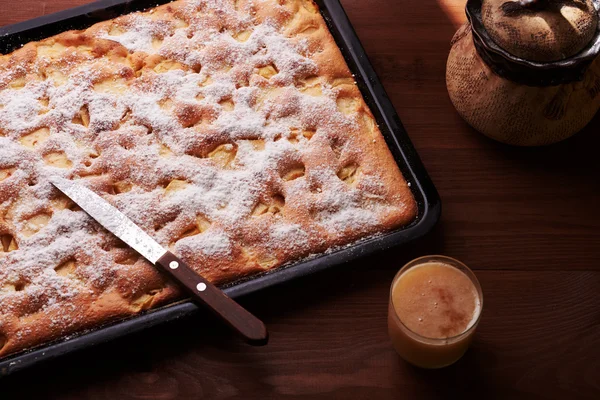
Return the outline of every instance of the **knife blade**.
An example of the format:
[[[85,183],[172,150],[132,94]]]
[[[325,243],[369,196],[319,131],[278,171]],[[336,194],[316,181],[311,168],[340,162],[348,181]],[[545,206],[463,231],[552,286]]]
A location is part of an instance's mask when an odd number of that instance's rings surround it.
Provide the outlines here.
[[[161,268],[187,291],[197,303],[206,306],[229,325],[245,337],[250,344],[257,345],[265,345],[268,340],[268,335],[265,325],[253,315],[227,296],[219,289],[194,271],[183,261],[162,246],[124,214],[90,189],[73,181],[58,177],[51,177],[50,182],[80,207],[102,226],[136,251],[154,265]]]

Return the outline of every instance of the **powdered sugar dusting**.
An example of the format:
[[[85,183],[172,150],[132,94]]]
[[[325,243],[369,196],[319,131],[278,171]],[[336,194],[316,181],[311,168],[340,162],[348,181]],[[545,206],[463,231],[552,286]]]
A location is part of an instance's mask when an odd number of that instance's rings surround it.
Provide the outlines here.
[[[48,181],[54,175],[80,182],[109,201],[160,243],[177,254],[212,281],[223,282],[245,274],[271,268],[384,229],[388,215],[402,213],[404,205],[394,201],[380,180],[384,173],[369,156],[365,143],[373,147],[372,140],[362,141],[364,112],[355,87],[326,77],[315,59],[322,44],[306,35],[290,35],[282,18],[268,18],[259,23],[254,9],[267,6],[284,16],[292,5],[268,1],[236,7],[232,1],[190,0],[171,3],[174,10],[137,13],[88,29],[86,38],[99,46],[70,46],[42,54],[34,61],[0,69],[0,305],[0,332],[26,314],[47,313],[58,330],[67,331],[85,317],[70,311],[67,319],[54,313],[83,302],[92,308],[106,296],[121,296],[129,312],[138,312],[137,295],[161,292],[162,286],[147,287],[149,279],[157,279],[151,266],[131,256],[111,235],[70,203]],[[340,97],[347,96],[357,107],[341,109]],[[18,335],[29,337],[24,327]]]
[[[123,19],[124,23],[124,32],[116,31],[112,34],[108,32],[98,37],[118,42],[129,50],[133,52],[137,51],[144,52],[151,54],[155,53],[155,42],[169,33],[169,29],[171,24],[167,21],[153,21],[151,18],[135,13]]]
[[[307,233],[300,225],[294,224],[281,224],[273,227],[270,234],[270,243],[285,243],[294,248],[306,248],[309,242],[309,238]]]
[[[197,252],[209,257],[226,257],[230,255],[232,250],[232,243],[226,233],[222,232],[218,232],[214,234],[200,235],[182,239],[178,242],[175,249],[182,253]]]

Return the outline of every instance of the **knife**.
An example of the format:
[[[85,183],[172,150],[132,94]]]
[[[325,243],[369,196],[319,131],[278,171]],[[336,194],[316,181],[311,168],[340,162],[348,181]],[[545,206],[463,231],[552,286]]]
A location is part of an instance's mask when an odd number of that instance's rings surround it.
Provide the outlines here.
[[[265,345],[268,340],[268,334],[265,326],[261,321],[230,298],[219,289],[194,271],[183,261],[167,250],[116,208],[88,188],[69,180],[58,177],[51,177],[50,182],[86,212],[101,225],[128,245],[154,265],[162,269],[189,293],[197,304],[206,306],[220,318],[243,336],[251,345]]]

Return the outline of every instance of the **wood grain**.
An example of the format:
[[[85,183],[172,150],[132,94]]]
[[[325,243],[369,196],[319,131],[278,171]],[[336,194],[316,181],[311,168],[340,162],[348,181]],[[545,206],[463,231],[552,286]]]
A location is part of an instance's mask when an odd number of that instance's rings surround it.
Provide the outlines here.
[[[271,343],[263,349],[244,345],[206,313],[60,359],[0,381],[0,398],[89,399],[338,399],[519,398],[600,399],[600,211],[600,156],[600,118],[596,118],[588,128],[563,144],[537,149],[517,149],[494,143],[469,128],[454,111],[445,90],[444,74],[450,39],[463,17],[464,0],[341,0],[442,197],[444,209],[441,222],[427,238],[406,248],[396,249],[252,296],[241,303],[265,322],[271,331]],[[423,371],[408,366],[393,353],[385,328],[389,285],[397,269],[410,258],[435,252],[457,257],[475,269],[484,289],[484,313],[473,347],[459,363],[441,371]],[[0,25],[10,23],[87,2],[83,0],[36,1],[22,0],[17,3],[0,2]]]

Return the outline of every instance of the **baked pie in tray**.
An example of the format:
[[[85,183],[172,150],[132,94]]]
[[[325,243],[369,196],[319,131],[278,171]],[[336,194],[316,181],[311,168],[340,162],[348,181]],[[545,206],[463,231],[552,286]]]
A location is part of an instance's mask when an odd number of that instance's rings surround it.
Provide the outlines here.
[[[359,239],[406,225],[416,217],[418,207],[315,3],[310,0],[183,0],[99,23],[83,31],[72,31],[30,44],[0,59],[0,357],[177,300],[181,293],[152,266],[102,228],[50,185],[49,177],[57,175],[76,180],[96,191],[211,281],[220,284],[286,264]]]

